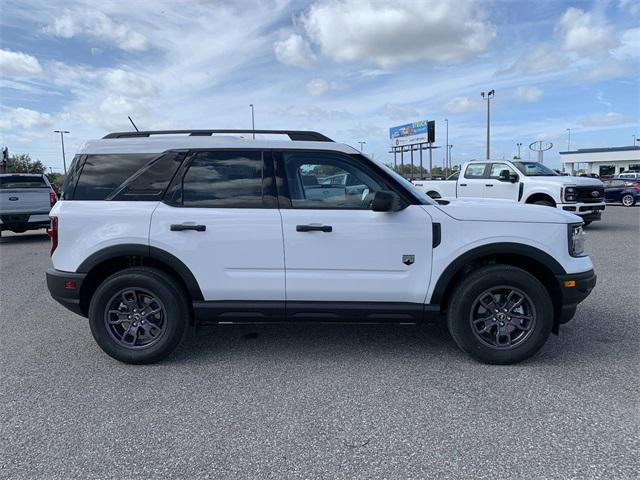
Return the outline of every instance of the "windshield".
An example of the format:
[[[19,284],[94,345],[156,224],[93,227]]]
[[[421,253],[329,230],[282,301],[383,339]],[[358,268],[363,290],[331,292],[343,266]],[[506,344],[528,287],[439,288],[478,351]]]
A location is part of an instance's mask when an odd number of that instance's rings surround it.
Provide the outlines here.
[[[522,172],[525,176],[558,176],[558,174],[551,169],[538,162],[513,162],[513,163],[521,173]]]

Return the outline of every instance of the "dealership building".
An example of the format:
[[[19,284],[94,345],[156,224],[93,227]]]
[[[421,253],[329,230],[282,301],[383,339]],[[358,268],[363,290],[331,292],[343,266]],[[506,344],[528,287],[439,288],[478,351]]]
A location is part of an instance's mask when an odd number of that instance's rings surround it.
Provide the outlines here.
[[[590,148],[559,152],[564,171],[570,172],[574,175],[578,171],[589,173],[594,173],[600,176],[611,176],[619,174],[625,171],[633,170],[640,171],[640,146],[627,146],[623,147]]]

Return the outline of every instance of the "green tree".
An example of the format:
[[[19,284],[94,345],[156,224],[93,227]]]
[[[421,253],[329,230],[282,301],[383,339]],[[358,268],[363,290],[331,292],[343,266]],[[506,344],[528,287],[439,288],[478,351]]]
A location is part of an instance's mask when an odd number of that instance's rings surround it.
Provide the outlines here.
[[[29,154],[22,154],[18,155],[10,155],[7,162],[6,169],[7,173],[36,173],[41,174],[45,173],[46,168],[40,160],[32,160]]]
[[[61,188],[64,181],[64,177],[63,174],[57,172],[47,173],[46,175],[51,184],[56,186],[59,190]]]

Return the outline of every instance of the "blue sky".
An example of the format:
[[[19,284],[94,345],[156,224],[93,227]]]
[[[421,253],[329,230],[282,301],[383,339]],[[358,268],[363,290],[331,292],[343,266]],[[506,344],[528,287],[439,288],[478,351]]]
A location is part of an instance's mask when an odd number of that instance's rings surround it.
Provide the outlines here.
[[[131,129],[126,115],[131,115],[141,129],[192,128],[251,128],[250,103],[256,106],[256,128],[314,129],[349,145],[365,140],[364,150],[389,163],[388,128],[420,119],[436,120],[437,143],[444,144],[444,118],[448,118],[453,163],[484,156],[486,111],[479,92],[496,89],[492,110],[492,158],[513,157],[517,141],[527,145],[538,138],[556,144],[544,161],[559,166],[558,152],[567,148],[567,128],[571,128],[571,148],[631,145],[633,133],[640,137],[640,3],[629,0],[575,2],[551,1],[422,1],[385,2],[370,0],[263,1],[259,2],[91,1],[4,0],[0,22],[0,142],[14,153],[29,153],[57,171],[62,169],[59,140],[53,129],[71,130],[65,141],[70,157],[83,141],[114,131]],[[438,165],[444,155],[439,151],[433,158]]]

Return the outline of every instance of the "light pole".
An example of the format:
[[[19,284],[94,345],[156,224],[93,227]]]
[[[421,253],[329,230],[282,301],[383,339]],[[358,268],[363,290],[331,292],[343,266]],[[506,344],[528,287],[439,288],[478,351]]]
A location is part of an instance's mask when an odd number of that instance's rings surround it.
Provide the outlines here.
[[[450,172],[451,168],[451,150],[453,146],[453,145],[448,144],[447,152],[448,160],[448,172]]]
[[[482,92],[481,93],[482,98],[487,100],[487,123],[486,144],[486,159],[489,160],[490,158],[490,99],[495,96],[495,90],[491,89],[488,93]]]
[[[448,169],[449,161],[449,156],[448,147],[449,143],[448,138],[448,129],[449,125],[448,120],[446,117],[444,120],[446,124],[446,141],[445,145],[447,145],[446,151],[445,154],[445,170]]]
[[[567,151],[570,151],[571,132],[571,128],[567,128],[566,130],[568,133],[568,138]]]
[[[251,111],[252,125],[252,136],[254,140],[255,138],[255,125],[254,108],[254,104],[250,104]]]
[[[362,154],[363,151],[363,145],[366,144],[366,141],[358,141],[360,142],[356,142],[360,144],[360,150]]]
[[[636,144],[636,142],[640,141],[635,134],[632,135],[633,139],[633,144],[631,145],[635,146]]]
[[[521,160],[521,148],[522,144],[523,143],[519,142],[515,145],[517,145],[518,151],[518,159]]]
[[[63,166],[65,177],[67,172],[66,166],[66,162],[64,144],[64,134],[66,133],[70,133],[69,131],[61,130],[55,130],[54,133],[59,133],[61,138],[62,153],[63,159]]]

